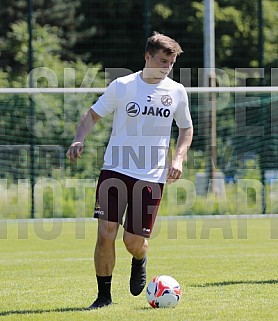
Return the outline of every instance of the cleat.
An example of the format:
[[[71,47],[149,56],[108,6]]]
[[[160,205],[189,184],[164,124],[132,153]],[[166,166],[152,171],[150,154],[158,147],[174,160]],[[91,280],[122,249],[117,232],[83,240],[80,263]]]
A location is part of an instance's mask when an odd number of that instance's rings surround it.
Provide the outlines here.
[[[130,282],[130,291],[133,296],[138,296],[143,290],[146,284],[146,269],[147,259],[145,256],[138,264],[138,260],[137,260],[133,258],[132,260],[132,264]]]
[[[100,296],[87,308],[86,309],[86,310],[90,310],[106,307],[106,306],[110,306],[112,304],[112,300],[110,299],[105,298],[105,297]]]

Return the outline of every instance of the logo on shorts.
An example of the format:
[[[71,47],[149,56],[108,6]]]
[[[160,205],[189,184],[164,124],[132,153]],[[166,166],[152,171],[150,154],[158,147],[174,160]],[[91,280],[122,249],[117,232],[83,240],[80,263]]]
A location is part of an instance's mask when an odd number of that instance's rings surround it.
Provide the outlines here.
[[[169,95],[165,95],[161,97],[161,101],[164,106],[170,106],[172,103],[172,99]]]
[[[99,202],[96,200],[95,204],[94,213],[96,215],[104,215],[104,211],[102,210],[101,210]]]
[[[151,230],[150,228],[143,228],[143,234],[148,234],[152,231]]]
[[[126,107],[126,111],[128,115],[128,116],[132,117],[136,117],[140,112],[140,108],[138,104],[134,102],[129,102],[131,103],[128,103]]]

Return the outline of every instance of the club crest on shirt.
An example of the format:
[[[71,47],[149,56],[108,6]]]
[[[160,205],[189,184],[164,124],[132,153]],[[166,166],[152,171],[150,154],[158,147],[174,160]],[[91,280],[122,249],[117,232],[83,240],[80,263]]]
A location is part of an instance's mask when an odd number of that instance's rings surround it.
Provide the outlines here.
[[[172,104],[172,100],[171,96],[167,95],[163,95],[161,98],[161,101],[164,106],[170,106]]]

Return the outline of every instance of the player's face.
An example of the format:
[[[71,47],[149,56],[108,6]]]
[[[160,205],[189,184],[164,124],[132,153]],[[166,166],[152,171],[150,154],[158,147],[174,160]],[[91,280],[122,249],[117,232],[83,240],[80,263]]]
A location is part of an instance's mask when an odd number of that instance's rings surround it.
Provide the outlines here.
[[[160,49],[157,53],[152,56],[148,51],[145,55],[145,70],[144,78],[146,78],[150,80],[153,79],[153,82],[158,82],[164,79],[171,71],[175,62],[176,62],[176,54],[168,55],[161,50]]]

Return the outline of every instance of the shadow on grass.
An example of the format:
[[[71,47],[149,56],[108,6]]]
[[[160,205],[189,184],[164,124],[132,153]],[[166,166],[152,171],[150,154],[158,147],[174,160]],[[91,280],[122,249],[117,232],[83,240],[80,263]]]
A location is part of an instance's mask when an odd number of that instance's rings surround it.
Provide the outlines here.
[[[241,280],[237,281],[226,281],[220,282],[206,283],[202,285],[192,285],[192,287],[213,287],[234,285],[243,284],[278,284],[278,280],[277,279],[273,279],[271,280],[253,280],[245,281]]]
[[[0,312],[0,316],[16,315],[35,314],[40,314],[58,312],[72,312],[87,311],[89,311],[84,308],[61,308],[57,309],[48,309],[42,310],[44,309],[30,310],[13,310]]]

